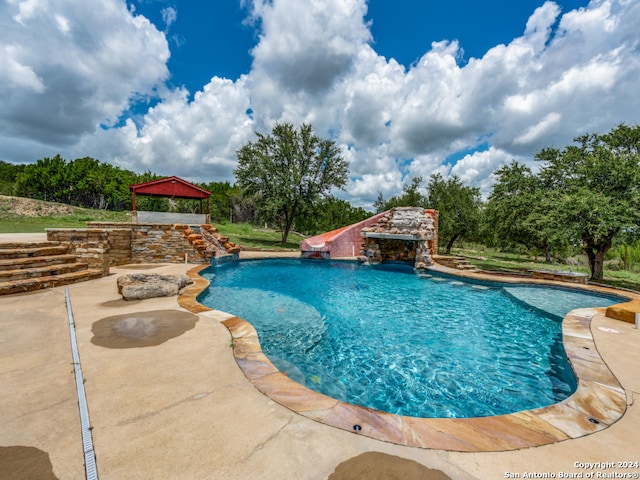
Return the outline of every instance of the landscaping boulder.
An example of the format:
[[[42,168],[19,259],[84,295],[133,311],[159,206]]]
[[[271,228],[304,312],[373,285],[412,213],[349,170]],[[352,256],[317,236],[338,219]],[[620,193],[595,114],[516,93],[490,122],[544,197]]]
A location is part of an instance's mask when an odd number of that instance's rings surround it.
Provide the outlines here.
[[[136,300],[177,295],[181,289],[194,282],[185,275],[148,274],[146,273],[135,273],[122,276],[117,279],[117,283],[118,293],[121,294],[124,300]]]

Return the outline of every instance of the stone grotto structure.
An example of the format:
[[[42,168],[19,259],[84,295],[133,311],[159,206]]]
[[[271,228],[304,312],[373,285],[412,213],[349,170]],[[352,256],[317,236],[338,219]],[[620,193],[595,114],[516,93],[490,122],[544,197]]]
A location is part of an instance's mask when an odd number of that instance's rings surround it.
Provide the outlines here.
[[[373,225],[362,228],[361,233],[363,240],[360,260],[370,264],[391,261],[413,263],[415,268],[422,269],[433,264],[432,255],[437,254],[437,212],[419,207],[396,207],[385,213]]]

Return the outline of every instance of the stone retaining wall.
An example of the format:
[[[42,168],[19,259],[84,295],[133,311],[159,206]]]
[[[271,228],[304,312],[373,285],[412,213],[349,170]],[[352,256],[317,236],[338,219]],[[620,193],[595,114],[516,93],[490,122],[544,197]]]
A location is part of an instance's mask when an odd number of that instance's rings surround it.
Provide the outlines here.
[[[130,235],[129,244],[124,240],[118,244],[124,255],[124,251],[129,250],[129,259],[126,263],[178,263],[185,262],[185,258],[190,263],[208,263],[207,259],[202,256],[183,234],[183,230],[188,227],[184,225],[160,224],[121,223],[96,222],[88,222],[88,228],[108,230],[127,229]],[[120,265],[125,263],[116,263]]]
[[[88,228],[84,229],[47,229],[48,239],[70,244],[73,252],[95,268],[97,264],[108,272],[108,267],[136,263],[182,263],[186,260],[190,263],[208,263],[207,259],[195,248],[183,233],[186,226],[182,225],[94,222],[87,222]]]
[[[50,241],[57,241],[70,246],[69,253],[75,254],[81,262],[88,263],[89,269],[102,271],[103,275],[107,275],[109,272],[110,261],[109,260],[109,238],[106,232],[98,230],[93,231],[86,229],[47,229],[47,239]]]
[[[588,284],[588,275],[579,273],[572,272],[552,271],[533,271],[531,276],[535,279],[540,279],[556,281],[560,281],[581,284]]]

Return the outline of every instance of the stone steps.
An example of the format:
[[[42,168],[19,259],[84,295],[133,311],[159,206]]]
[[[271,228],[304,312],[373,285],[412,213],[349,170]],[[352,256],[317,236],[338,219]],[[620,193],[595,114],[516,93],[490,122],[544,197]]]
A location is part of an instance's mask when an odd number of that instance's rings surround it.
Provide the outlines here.
[[[32,244],[27,244],[23,247],[10,247],[6,248],[4,244],[0,245],[0,260],[22,258],[38,257],[54,255],[68,254],[68,247],[62,245],[56,244],[58,242],[52,242],[52,245],[33,246]]]
[[[439,255],[432,258],[438,263],[447,267],[470,272],[475,272],[480,271],[471,264],[469,262],[466,258],[462,257],[447,256],[443,256]]]
[[[47,288],[51,288],[93,279],[102,278],[102,270],[91,270],[87,269],[71,272],[35,278],[31,278],[4,282],[0,282],[0,295],[29,292]]]
[[[27,268],[19,268],[11,270],[6,270],[0,271],[0,282],[19,280],[59,275],[72,272],[86,270],[88,269],[88,264],[84,263],[75,262],[71,263],[66,263],[42,266],[35,267],[31,266]]]
[[[90,269],[87,263],[79,262],[77,256],[69,253],[69,246],[56,242],[32,242],[30,243],[0,243],[0,295],[28,292],[58,286],[99,278],[103,276],[103,271]]]
[[[461,270],[471,270],[475,271],[477,270],[474,266],[467,262],[465,263],[459,263],[457,264],[457,268]]]
[[[0,273],[8,270],[28,268],[35,268],[53,265],[57,265],[70,263],[74,263],[77,261],[77,257],[72,254],[62,254],[60,255],[55,255],[41,256],[17,258],[3,259],[0,260]]]

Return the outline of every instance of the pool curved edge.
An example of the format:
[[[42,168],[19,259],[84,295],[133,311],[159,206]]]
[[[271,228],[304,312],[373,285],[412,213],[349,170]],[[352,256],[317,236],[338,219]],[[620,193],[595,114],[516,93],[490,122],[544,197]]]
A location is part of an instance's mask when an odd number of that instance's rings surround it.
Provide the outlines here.
[[[467,452],[505,451],[544,445],[589,435],[609,427],[623,416],[627,407],[626,393],[598,352],[590,328],[591,319],[598,315],[603,315],[602,310],[586,308],[572,311],[564,318],[562,325],[564,347],[568,358],[578,380],[577,390],[569,397],[561,402],[546,407],[498,416],[467,418],[420,418],[396,415],[346,403],[311,390],[292,380],[273,365],[262,351],[257,333],[251,324],[239,317],[231,316],[221,321],[231,333],[234,358],[247,379],[261,392],[276,402],[298,414],[324,424],[386,442],[420,448]],[[208,266],[197,266],[187,273],[195,281],[178,298],[179,305],[195,314],[213,310],[197,302],[197,297],[208,285],[208,281],[198,274]]]

